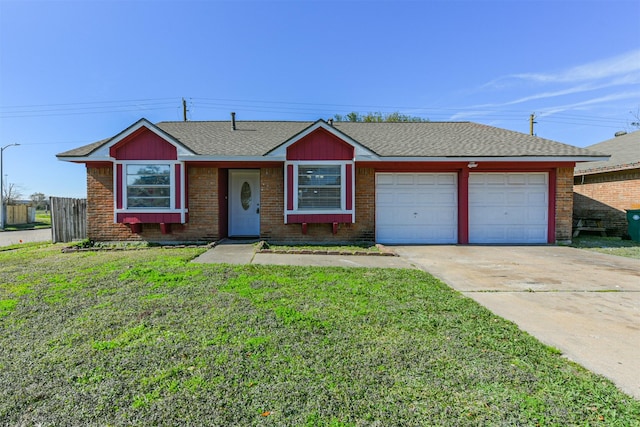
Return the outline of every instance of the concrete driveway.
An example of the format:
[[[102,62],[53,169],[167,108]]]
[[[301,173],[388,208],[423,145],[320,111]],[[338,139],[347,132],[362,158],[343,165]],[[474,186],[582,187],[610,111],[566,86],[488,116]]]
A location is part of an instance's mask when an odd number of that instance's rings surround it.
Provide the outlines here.
[[[640,260],[631,259],[560,246],[393,246],[393,250],[415,266],[429,272],[462,293],[478,302],[500,316],[511,321],[544,343],[559,349],[565,356],[592,371],[613,380],[620,389],[640,400]]]

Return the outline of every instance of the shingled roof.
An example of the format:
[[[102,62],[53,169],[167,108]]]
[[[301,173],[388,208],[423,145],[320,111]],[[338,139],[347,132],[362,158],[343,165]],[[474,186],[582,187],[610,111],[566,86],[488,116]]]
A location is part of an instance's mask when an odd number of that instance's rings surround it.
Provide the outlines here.
[[[381,157],[568,157],[574,159],[599,157],[603,154],[550,140],[503,129],[470,122],[373,123],[351,122],[335,122],[334,128]],[[155,125],[197,155],[220,157],[238,156],[257,157],[264,156],[317,122],[279,121],[237,121],[235,131],[229,121],[160,122]],[[59,158],[88,156],[97,149],[114,139],[110,138],[59,154]]]
[[[630,169],[640,168],[640,130],[620,136],[586,147],[587,149],[610,154],[610,159],[606,161],[587,162],[578,164],[575,169],[574,175],[584,175]]]

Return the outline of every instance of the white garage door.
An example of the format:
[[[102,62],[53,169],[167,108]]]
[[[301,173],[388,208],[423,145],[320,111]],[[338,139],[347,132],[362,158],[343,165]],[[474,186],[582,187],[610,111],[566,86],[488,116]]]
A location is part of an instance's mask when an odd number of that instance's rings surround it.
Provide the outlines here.
[[[376,240],[381,243],[409,244],[424,243],[457,243],[457,175],[453,173],[377,173],[376,178]]]
[[[469,243],[547,243],[548,217],[548,173],[470,173],[469,180]]]

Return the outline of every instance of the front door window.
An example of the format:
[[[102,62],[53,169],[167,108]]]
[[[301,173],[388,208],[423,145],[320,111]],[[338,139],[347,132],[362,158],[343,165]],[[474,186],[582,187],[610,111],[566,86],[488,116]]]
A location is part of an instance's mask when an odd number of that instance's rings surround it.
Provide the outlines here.
[[[252,202],[251,193],[251,187],[249,183],[245,181],[242,185],[241,190],[240,198],[242,207],[245,211],[249,209],[251,206],[251,200]]]

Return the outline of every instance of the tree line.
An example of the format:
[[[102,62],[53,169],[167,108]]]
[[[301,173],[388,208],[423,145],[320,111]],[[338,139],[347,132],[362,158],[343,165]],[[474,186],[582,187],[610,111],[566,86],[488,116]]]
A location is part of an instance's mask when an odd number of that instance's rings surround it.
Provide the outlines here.
[[[8,183],[4,185],[2,193],[4,205],[12,205],[21,203],[24,196],[18,185],[12,183]],[[30,204],[38,210],[45,210],[49,208],[49,199],[43,192],[35,192],[29,196]]]
[[[394,122],[394,123],[401,122],[429,122],[429,119],[417,116],[413,116],[396,112],[389,113],[375,112],[371,112],[364,114],[356,112],[351,112],[344,115],[338,114],[334,115],[334,120],[338,122],[360,122],[371,123]]]

